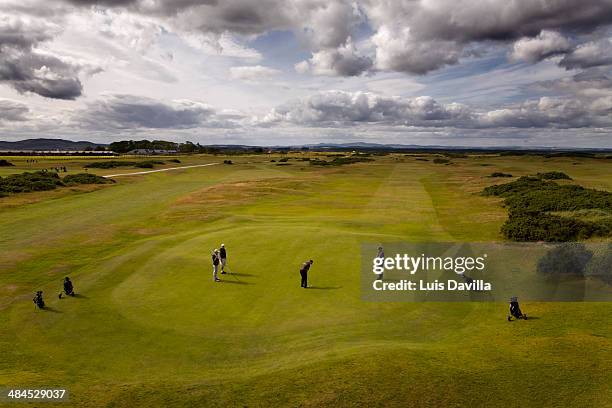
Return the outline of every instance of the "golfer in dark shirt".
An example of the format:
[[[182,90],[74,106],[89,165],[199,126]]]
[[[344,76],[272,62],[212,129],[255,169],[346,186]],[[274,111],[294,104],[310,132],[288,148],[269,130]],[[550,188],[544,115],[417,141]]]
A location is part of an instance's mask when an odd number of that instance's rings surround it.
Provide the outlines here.
[[[309,260],[303,264],[300,270],[301,280],[301,287],[303,288],[307,288],[307,282],[308,272],[310,268],[313,263],[313,260]]]
[[[227,260],[227,253],[224,244],[221,244],[221,246],[219,250],[220,259],[221,269],[221,274],[225,274],[225,268]]]
[[[212,254],[213,273],[213,277],[215,282],[219,282],[220,280],[218,277],[218,272],[220,260],[219,262],[219,253],[217,249],[215,249]]]

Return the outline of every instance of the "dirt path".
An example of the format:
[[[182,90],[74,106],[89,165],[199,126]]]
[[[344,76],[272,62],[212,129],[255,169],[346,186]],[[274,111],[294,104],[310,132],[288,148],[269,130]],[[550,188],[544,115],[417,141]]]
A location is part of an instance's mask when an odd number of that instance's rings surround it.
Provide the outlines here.
[[[158,172],[162,172],[174,170],[193,168],[200,167],[210,166],[219,164],[221,163],[210,163],[206,164],[194,165],[167,168],[154,170],[143,171],[128,173],[115,174],[111,175],[102,176],[106,178],[124,176],[139,175],[153,173]]]

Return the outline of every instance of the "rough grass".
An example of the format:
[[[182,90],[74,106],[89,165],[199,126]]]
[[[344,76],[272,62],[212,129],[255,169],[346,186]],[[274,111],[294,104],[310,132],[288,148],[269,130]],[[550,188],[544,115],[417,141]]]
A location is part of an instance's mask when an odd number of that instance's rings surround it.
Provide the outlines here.
[[[397,162],[392,155],[370,162],[338,167],[318,167],[299,162],[287,167],[277,167],[266,158],[233,159],[244,163],[118,179],[117,185],[83,194],[63,195],[16,207],[4,207],[0,220],[0,384],[29,387],[54,385],[70,388],[71,402],[62,406],[378,406],[383,407],[480,406],[610,406],[612,402],[612,305],[607,303],[522,304],[524,310],[538,319],[509,323],[505,321],[507,305],[486,303],[367,303],[360,300],[359,255],[361,242],[426,241],[496,241],[506,213],[496,200],[477,194],[492,181],[482,159],[504,172],[522,175],[544,171],[541,159],[529,157],[464,158],[452,166],[434,166],[418,161]],[[572,168],[572,161],[594,159],[554,158],[544,165],[570,172],[577,183],[591,188],[612,189],[612,165],[607,161]],[[208,251],[223,242],[228,246],[230,274],[220,284],[212,282]],[[303,290],[298,287],[298,264],[309,257],[316,260],[309,278],[315,289]],[[62,277],[70,275],[81,297],[57,300]],[[44,290],[53,312],[34,311],[30,298],[36,289]],[[191,157],[180,160],[191,165],[208,158]]]

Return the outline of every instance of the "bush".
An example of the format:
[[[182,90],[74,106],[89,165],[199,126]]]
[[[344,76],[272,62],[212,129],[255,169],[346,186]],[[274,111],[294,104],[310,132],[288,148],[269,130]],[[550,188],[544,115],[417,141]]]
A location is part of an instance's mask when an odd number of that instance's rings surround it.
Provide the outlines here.
[[[138,162],[134,164],[134,167],[141,168],[154,168],[156,164],[157,165],[161,165],[165,164],[164,161],[156,160],[150,160],[148,161]]]
[[[337,157],[330,161],[327,161],[318,159],[314,159],[310,160],[310,165],[325,166],[339,166],[356,163],[363,162],[367,162],[374,161],[373,159],[360,157]]]
[[[224,160],[224,162],[222,163],[226,164],[231,165],[233,164],[232,160]]]
[[[438,164],[446,164],[450,163],[450,160],[441,158],[435,158],[434,160],[433,158],[433,163]]]
[[[100,176],[88,173],[79,173],[65,176],[62,180],[66,185],[91,184],[106,184],[114,182],[114,180],[105,178]]]
[[[10,175],[0,179],[0,193],[23,193],[28,192],[52,190],[64,185],[56,172],[38,172],[27,172],[19,174]]]
[[[278,160],[280,163],[284,163],[288,162],[289,159],[285,157],[286,158],[282,158]]]
[[[0,167],[7,167],[14,166],[14,164],[4,159],[0,159]]]
[[[513,175],[508,173],[498,172],[494,172],[488,177],[502,177],[500,178],[507,177],[513,177]]]
[[[551,276],[558,275],[570,275],[584,277],[587,264],[588,264],[593,256],[593,253],[586,248],[584,244],[578,243],[568,243],[557,245],[538,261],[537,270],[539,273]]]
[[[85,165],[84,168],[92,168],[109,169],[119,167],[135,166],[138,163],[131,161],[123,161],[109,160],[107,161],[93,162]]]
[[[540,173],[537,173],[536,177],[547,180],[551,180],[562,179],[571,180],[573,179],[566,174],[562,172],[554,171],[550,172]]]
[[[169,159],[171,160],[167,160],[168,162],[175,163],[180,163],[182,162],[178,159]]]
[[[601,255],[596,255],[592,260],[588,268],[588,274],[595,277],[600,279],[606,283],[612,286],[612,243],[610,243]]]
[[[545,181],[538,177],[521,177],[513,182],[487,187],[481,193],[486,196],[492,195],[505,198],[504,204],[509,210],[509,217],[503,225],[501,231],[505,237],[517,241],[547,241],[560,242],[581,239],[586,239],[593,236],[612,236],[612,218],[607,218],[586,221],[572,217],[549,214],[552,212],[597,209],[608,211],[612,210],[612,193],[608,192],[585,188],[578,185],[560,185],[551,181]]]

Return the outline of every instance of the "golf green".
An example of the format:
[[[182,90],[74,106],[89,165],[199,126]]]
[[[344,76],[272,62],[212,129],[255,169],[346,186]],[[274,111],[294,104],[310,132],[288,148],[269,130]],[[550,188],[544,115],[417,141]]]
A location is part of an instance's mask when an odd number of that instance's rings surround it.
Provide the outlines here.
[[[460,406],[612,406],[612,303],[538,303],[521,305],[535,319],[508,323],[506,303],[365,303],[360,296],[361,243],[449,241],[501,241],[500,227],[507,215],[499,200],[478,195],[483,187],[506,181],[485,177],[496,170],[523,176],[541,171],[564,171],[584,186],[612,191],[612,161],[581,158],[504,157],[485,155],[454,159],[449,166],[398,154],[378,157],[373,161],[336,167],[318,167],[298,159],[315,153],[297,153],[282,167],[265,155],[231,156],[233,163],[114,178],[115,184],[0,197],[0,387],[35,388],[61,387],[70,391],[69,400],[57,406],[395,406],[399,407]],[[213,282],[210,252],[224,243],[228,249],[228,274]],[[170,167],[222,162],[228,157],[188,156]],[[64,276],[72,277],[78,296],[57,299]],[[308,290],[299,287],[299,266],[313,258]],[[49,310],[36,310],[31,300],[36,290],[43,290]],[[65,158],[71,174],[93,159]],[[1,175],[31,170],[20,158],[9,158],[16,166]],[[102,175],[134,172],[138,169],[88,170]],[[48,157],[36,165],[42,168],[60,160]]]

